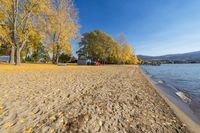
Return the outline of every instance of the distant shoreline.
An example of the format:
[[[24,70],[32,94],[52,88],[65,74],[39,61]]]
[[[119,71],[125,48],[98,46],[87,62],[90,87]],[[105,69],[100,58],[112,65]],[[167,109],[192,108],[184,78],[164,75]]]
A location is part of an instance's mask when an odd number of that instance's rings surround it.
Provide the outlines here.
[[[185,107],[184,103],[183,103],[179,100],[180,101],[176,101],[176,99],[170,99],[170,96],[163,91],[161,90],[160,86],[156,85],[152,79],[147,75],[144,72],[140,67],[140,70],[143,75],[155,89],[157,93],[161,96],[174,112],[179,119],[184,123],[185,123],[190,131],[195,133],[199,133],[200,129],[200,121],[196,118],[195,118],[194,114],[191,113],[193,112],[190,112],[189,108]]]
[[[192,52],[185,53],[171,54],[166,55],[154,56],[150,56],[142,55],[138,55],[138,58],[144,61],[144,63],[147,62],[157,63],[166,64],[174,64],[189,63],[200,63],[200,51],[196,51]]]
[[[194,62],[196,61],[190,61],[192,62],[187,61],[189,62],[185,61],[187,62],[183,61],[142,61],[144,62],[140,65],[155,65],[168,64],[200,64],[200,61]]]

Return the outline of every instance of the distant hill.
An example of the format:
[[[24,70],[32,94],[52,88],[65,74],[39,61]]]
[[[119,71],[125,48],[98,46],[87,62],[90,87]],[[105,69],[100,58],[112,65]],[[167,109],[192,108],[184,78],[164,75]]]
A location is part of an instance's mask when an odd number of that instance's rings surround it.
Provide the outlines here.
[[[138,57],[144,61],[160,61],[164,60],[175,61],[200,61],[200,51],[195,51],[197,52],[192,52],[180,54],[172,54],[160,56],[152,56],[138,55]]]

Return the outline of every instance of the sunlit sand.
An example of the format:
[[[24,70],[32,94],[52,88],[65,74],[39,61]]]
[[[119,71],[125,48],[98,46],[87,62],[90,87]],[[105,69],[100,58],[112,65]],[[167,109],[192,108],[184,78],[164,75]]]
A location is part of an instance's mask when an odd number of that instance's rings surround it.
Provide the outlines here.
[[[10,65],[0,65],[0,131],[4,133],[9,131],[14,132],[20,132],[24,131],[31,132],[86,132],[138,132],[188,132],[184,124],[180,122],[173,112],[161,97],[156,92],[149,82],[142,75],[138,66],[128,65],[126,66],[122,65],[117,66],[113,65],[109,66],[67,66],[22,64],[22,66],[18,67]]]

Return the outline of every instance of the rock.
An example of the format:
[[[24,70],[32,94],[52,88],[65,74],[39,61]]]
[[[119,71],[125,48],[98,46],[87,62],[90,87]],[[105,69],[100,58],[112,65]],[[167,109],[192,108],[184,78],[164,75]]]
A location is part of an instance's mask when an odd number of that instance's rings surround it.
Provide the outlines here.
[[[48,127],[43,127],[42,129],[42,133],[47,133],[49,131],[50,127],[46,126]]]
[[[6,120],[11,120],[11,121],[16,119],[17,118],[17,114],[16,111],[14,111],[10,112],[12,111],[9,112],[10,114]]]
[[[103,122],[101,121],[99,121],[99,126],[102,126],[103,124]]]
[[[33,108],[33,113],[36,114],[41,110],[37,107],[34,109]]]

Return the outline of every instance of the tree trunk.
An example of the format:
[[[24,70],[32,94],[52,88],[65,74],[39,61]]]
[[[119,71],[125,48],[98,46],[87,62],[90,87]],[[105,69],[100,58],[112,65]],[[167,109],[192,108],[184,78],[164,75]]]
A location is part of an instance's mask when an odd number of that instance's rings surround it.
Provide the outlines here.
[[[59,45],[57,45],[56,54],[56,64],[60,63],[59,62],[59,58],[60,54],[59,49]]]
[[[56,57],[55,48],[53,48],[53,51],[52,62],[54,65],[56,62]]]
[[[15,47],[13,45],[11,49],[10,60],[10,64],[15,64]]]
[[[20,59],[21,49],[19,48],[17,48],[16,53],[16,65],[20,65],[21,61]]]
[[[16,47],[17,45],[17,23],[18,13],[19,9],[18,8],[19,0],[15,0],[13,6],[13,42]],[[16,65],[20,65],[20,50],[18,46],[16,49],[17,50],[16,53]],[[19,57],[18,55],[19,53]]]
[[[57,54],[56,60],[56,64],[60,63],[59,62],[59,54]]]
[[[28,56],[29,51],[27,47],[25,49],[25,63],[26,63]]]

